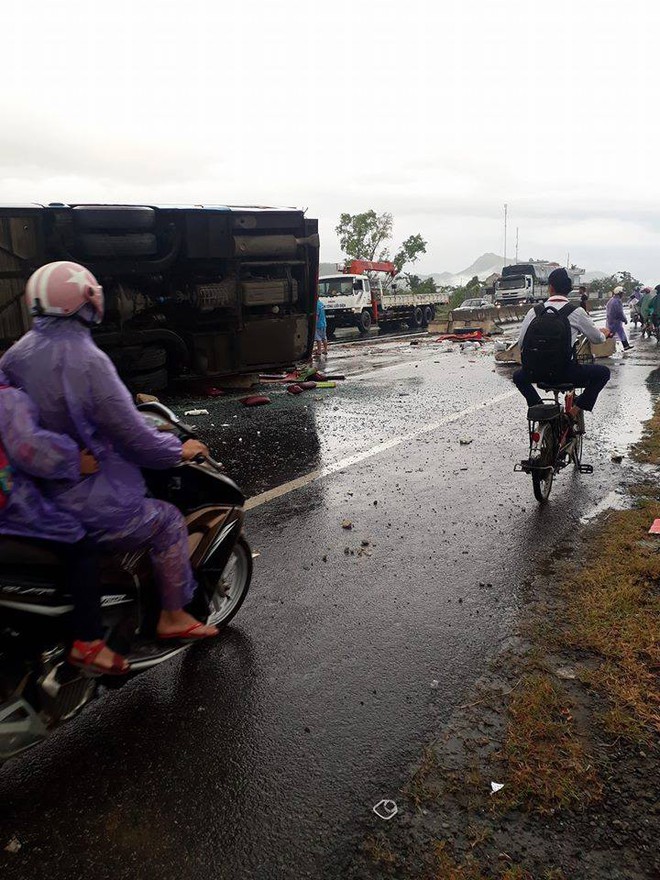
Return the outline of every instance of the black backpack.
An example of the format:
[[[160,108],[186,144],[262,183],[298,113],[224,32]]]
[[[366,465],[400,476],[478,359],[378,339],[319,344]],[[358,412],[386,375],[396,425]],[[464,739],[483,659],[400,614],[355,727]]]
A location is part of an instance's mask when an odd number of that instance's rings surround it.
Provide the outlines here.
[[[532,381],[550,382],[563,380],[574,356],[571,327],[568,317],[578,306],[567,302],[560,310],[551,305],[539,304],[534,307],[535,315],[523,338],[521,355],[522,365]]]

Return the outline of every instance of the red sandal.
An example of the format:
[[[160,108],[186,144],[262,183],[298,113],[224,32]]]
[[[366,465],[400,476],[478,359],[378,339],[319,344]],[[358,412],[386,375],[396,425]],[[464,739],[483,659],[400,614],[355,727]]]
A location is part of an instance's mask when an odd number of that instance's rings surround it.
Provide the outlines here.
[[[112,651],[114,658],[112,665],[108,667],[97,664],[95,661],[100,652],[107,647],[106,643],[102,641],[95,645],[90,646],[86,643],[78,640],[73,643],[72,648],[80,653],[80,657],[73,656],[70,651],[67,659],[70,664],[96,674],[117,676],[127,674],[130,670],[130,665],[122,656]]]
[[[172,633],[162,634],[158,633],[157,635],[160,640],[177,639],[183,641],[194,641],[217,636],[218,632],[212,633],[206,633],[194,634],[199,630],[205,628],[205,624],[198,622],[183,630]]]

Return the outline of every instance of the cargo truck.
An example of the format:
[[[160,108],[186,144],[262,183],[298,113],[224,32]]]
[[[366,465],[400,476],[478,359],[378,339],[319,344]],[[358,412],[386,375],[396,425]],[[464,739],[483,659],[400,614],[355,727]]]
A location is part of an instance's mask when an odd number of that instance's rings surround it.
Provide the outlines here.
[[[530,261],[526,263],[508,265],[503,268],[501,278],[497,281],[494,301],[496,305],[512,305],[528,303],[542,302],[549,296],[548,289],[548,277],[554,269],[560,268],[559,263],[546,261]],[[567,270],[572,279],[574,287],[579,283],[579,279],[585,270],[572,268]]]
[[[18,338],[31,326],[21,298],[27,277],[38,267],[53,260],[71,260],[87,265],[104,287],[107,314],[102,325],[94,330],[96,341],[109,355],[132,390],[154,392],[180,377],[207,379],[282,368],[311,355],[314,335],[319,257],[318,224],[300,210],[249,207],[57,204],[46,205],[0,206],[0,352]]]
[[[356,327],[361,335],[367,335],[371,326],[377,324],[382,331],[391,329],[404,322],[410,328],[421,328],[434,319],[438,306],[448,303],[448,298],[442,294],[420,296],[410,291],[398,291],[392,281],[398,273],[394,264],[388,261],[376,262],[361,260],[353,260],[345,264],[338,264],[338,272],[334,275],[324,275],[319,278],[319,296],[325,306],[328,334],[331,339],[337,327]],[[390,282],[383,285],[382,275]]]

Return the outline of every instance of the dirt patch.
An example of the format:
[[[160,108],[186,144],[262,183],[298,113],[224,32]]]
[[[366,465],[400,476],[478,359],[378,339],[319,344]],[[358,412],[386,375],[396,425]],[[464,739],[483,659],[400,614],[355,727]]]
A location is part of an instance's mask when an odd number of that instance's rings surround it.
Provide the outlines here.
[[[647,536],[652,519],[660,516],[659,481],[654,473],[631,489],[632,509],[608,512],[575,535],[572,544],[555,553],[529,587],[525,616],[518,637],[510,640],[477,686],[469,701],[454,713],[439,739],[426,748],[397,800],[399,814],[387,824],[374,817],[373,830],[346,876],[350,878],[417,878],[425,880],[644,880],[660,876],[660,820],[658,781],[660,777],[660,657],[657,640],[660,633],[660,539]],[[660,406],[633,454],[645,463],[660,463]]]

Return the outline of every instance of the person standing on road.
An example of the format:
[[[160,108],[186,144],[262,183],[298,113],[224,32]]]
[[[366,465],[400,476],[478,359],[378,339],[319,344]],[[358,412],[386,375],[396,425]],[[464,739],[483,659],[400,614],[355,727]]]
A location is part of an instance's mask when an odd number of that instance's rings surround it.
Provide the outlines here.
[[[625,350],[632,348],[627,338],[623,325],[628,323],[623,307],[622,300],[624,289],[621,285],[613,289],[612,295],[606,306],[606,316],[607,326],[611,333],[618,336]]]
[[[320,298],[317,298],[317,305],[315,339],[316,347],[316,356],[320,359],[322,355],[327,357],[328,350],[327,335],[327,324],[324,304]]]
[[[580,300],[580,304],[584,311],[588,313],[589,311],[589,306],[588,301],[589,299],[586,286],[582,284],[579,288]]]
[[[548,276],[550,296],[541,309],[547,311],[549,307],[559,312],[566,309],[571,335],[570,342],[572,354],[567,354],[565,364],[561,365],[560,374],[546,384],[570,384],[577,388],[585,389],[575,399],[570,414],[578,426],[578,430],[583,431],[583,411],[592,411],[600,392],[610,379],[610,370],[603,365],[578,363],[575,354],[575,344],[579,335],[583,334],[589,341],[595,344],[603,343],[606,337],[601,332],[584,309],[570,304],[568,298],[572,285],[570,277],[564,268],[557,268]],[[523,366],[513,374],[513,382],[526,400],[529,407],[542,403],[542,399],[534,386],[533,381],[542,381],[539,377],[531,375],[529,368],[525,366],[526,357],[525,340],[532,323],[539,315],[539,306],[534,306],[529,310],[522,324],[518,340],[521,351]]]

